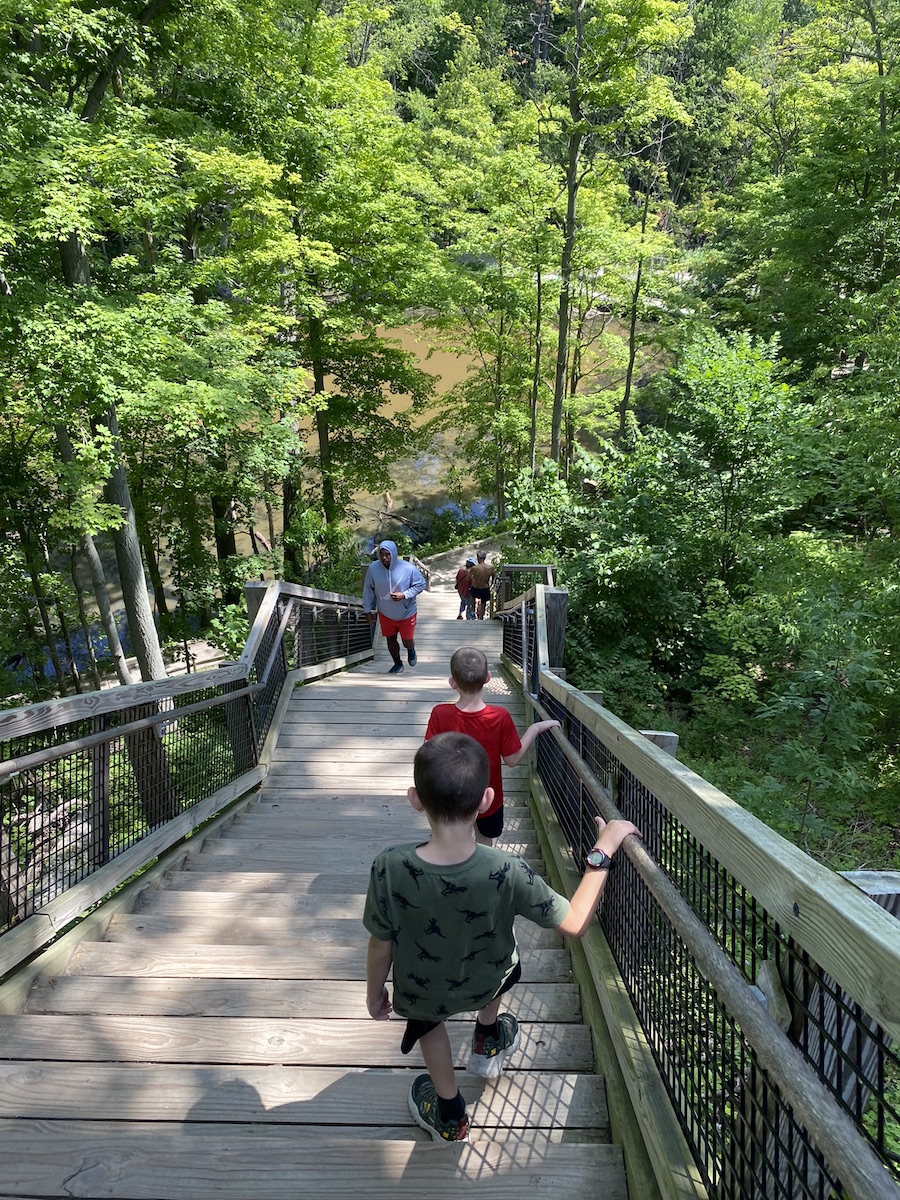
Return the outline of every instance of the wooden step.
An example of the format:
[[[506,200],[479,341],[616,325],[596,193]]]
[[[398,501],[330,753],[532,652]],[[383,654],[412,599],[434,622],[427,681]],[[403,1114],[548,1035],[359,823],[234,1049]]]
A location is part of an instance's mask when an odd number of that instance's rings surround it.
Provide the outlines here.
[[[381,1023],[366,1019],[280,1019],[197,1017],[163,1018],[96,1014],[87,1020],[82,1016],[20,1014],[0,1017],[0,1045],[7,1060],[188,1063],[292,1064],[309,1066],[400,1067],[419,1057],[416,1051],[406,1059],[400,1054],[400,1042],[405,1024],[401,1019]],[[535,1022],[521,1025],[521,1045],[507,1060],[511,1071],[527,1066],[532,1071],[593,1071],[589,1031],[582,1025]],[[464,1069],[471,1048],[472,1024],[454,1021],[447,1026],[455,1065]]]
[[[29,990],[25,1011],[29,1013],[104,1014],[159,1016],[203,1016],[281,1018],[366,1018],[364,980],[305,980],[300,988],[294,980],[197,978],[187,981],[177,977],[152,978],[145,976],[63,975],[39,978]],[[510,1002],[520,1023],[531,1022],[577,1023],[582,1020],[579,992],[576,984],[523,982],[517,984]],[[471,1013],[449,1018],[471,1023]]]
[[[0,1118],[76,1120],[89,1112],[92,1120],[256,1122],[297,1126],[354,1124],[373,1127],[410,1125],[406,1100],[411,1082],[420,1069],[208,1065],[202,1073],[187,1065],[45,1062],[25,1073],[20,1064],[0,1063]],[[603,1080],[588,1074],[508,1071],[492,1082],[460,1074],[460,1083],[472,1124],[479,1128],[594,1130],[608,1137],[608,1118]]]
[[[499,1200],[559,1200],[560,1196],[585,1197],[598,1195],[598,1181],[602,1181],[602,1200],[628,1200],[619,1148],[602,1144],[557,1144],[530,1131],[523,1136],[494,1140],[476,1130],[473,1142],[456,1147],[432,1144],[425,1134],[410,1140],[386,1140],[381,1129],[357,1138],[312,1128],[225,1124],[179,1125],[122,1122],[98,1128],[89,1121],[52,1122],[23,1120],[0,1123],[0,1136],[6,1145],[14,1138],[17,1152],[3,1188],[10,1196],[62,1196],[103,1197],[107,1200],[287,1200],[306,1198],[340,1200],[419,1200],[432,1195],[450,1199],[478,1196]]]
[[[170,938],[145,938],[127,942],[83,942],[73,952],[66,967],[69,974],[164,977],[176,975],[211,978],[362,979],[365,975],[365,949],[364,945],[343,947],[311,943],[303,949],[249,945],[192,944],[183,937],[174,936]],[[523,976],[533,982],[570,982],[571,964],[566,949],[525,949],[521,950]]]
[[[104,942],[120,942],[138,936],[151,939],[168,938],[182,941],[188,936],[192,944],[248,945],[280,947],[285,945],[308,954],[323,945],[363,949],[370,937],[361,920],[333,918],[319,920],[313,929],[306,918],[293,915],[271,916],[247,916],[245,912],[193,914],[188,922],[183,916],[143,912],[130,914],[117,914],[110,922],[104,936]],[[516,924],[516,938],[521,949],[562,948],[563,937],[551,929],[544,929],[522,918]]]

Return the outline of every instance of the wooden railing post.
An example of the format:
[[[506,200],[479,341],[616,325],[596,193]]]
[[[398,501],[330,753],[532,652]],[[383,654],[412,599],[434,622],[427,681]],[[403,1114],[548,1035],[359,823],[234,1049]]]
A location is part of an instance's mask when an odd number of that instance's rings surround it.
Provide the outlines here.
[[[568,599],[568,589],[545,587],[544,592],[545,596],[549,669],[556,674],[561,674],[563,670]]]

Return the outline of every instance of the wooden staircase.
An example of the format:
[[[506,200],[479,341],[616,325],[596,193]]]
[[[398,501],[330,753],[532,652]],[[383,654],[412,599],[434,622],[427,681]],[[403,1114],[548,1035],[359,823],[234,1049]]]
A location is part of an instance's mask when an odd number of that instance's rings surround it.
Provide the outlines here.
[[[472,1141],[457,1148],[434,1144],[408,1117],[407,1095],[422,1058],[398,1052],[403,1022],[373,1023],[365,1013],[365,933],[361,918],[370,862],[379,849],[428,828],[406,801],[412,761],[434,702],[453,699],[446,682],[450,654],[459,644],[479,644],[494,663],[499,656],[499,629],[490,622],[455,622],[457,596],[450,590],[420,597],[417,668],[389,678],[383,642],[373,664],[299,688],[290,702],[265,785],[221,832],[140,893],[131,910],[110,916],[100,941],[77,941],[63,970],[36,978],[22,1012],[0,1017],[0,1198],[85,1197],[136,1200],[285,1200],[308,1197],[398,1200],[466,1196],[537,1200],[562,1196],[626,1200],[621,1150],[610,1143],[603,1081],[594,1074],[591,1042],[561,937],[525,923],[521,928],[523,979],[508,1000],[522,1027],[522,1044],[497,1082],[459,1076],[469,1107]],[[541,866],[526,803],[527,766],[505,774],[507,825],[501,842]],[[498,673],[488,688],[490,701],[507,705],[522,729],[524,705]],[[449,1025],[457,1065],[465,1067],[472,1030],[472,1018]]]

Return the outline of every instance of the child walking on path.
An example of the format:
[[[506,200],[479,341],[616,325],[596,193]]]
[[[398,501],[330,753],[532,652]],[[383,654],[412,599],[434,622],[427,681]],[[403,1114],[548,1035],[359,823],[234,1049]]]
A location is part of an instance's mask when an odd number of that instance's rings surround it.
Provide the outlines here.
[[[489,845],[503,830],[503,796],[501,763],[511,768],[519,764],[540,732],[559,726],[559,722],[554,720],[533,723],[520,738],[509,712],[501,706],[488,705],[483,698],[483,690],[490,677],[486,656],[477,648],[461,647],[451,656],[449,685],[460,694],[457,702],[436,705],[431,712],[425,736],[426,740],[440,733],[453,731],[467,734],[481,744],[487,752],[490,765],[489,784],[495,796],[490,808],[476,819],[476,841]]]
[[[487,753],[466,734],[441,733],[421,746],[414,759],[414,785],[407,794],[413,808],[426,814],[432,834],[426,843],[393,847],[379,854],[372,866],[363,921],[370,935],[367,959],[367,1009],[374,1020],[387,1020],[393,1011],[408,1019],[400,1050],[406,1055],[418,1040],[428,1073],[417,1076],[410,1089],[409,1108],[414,1121],[436,1141],[457,1142],[469,1140],[465,1101],[458,1089],[445,1019],[458,1012],[477,1010],[468,1071],[485,1078],[499,1077],[504,1059],[519,1046],[519,1026],[513,1014],[499,1012],[501,998],[522,977],[513,925],[517,915],[567,935],[582,937],[593,917],[614,855],[628,834],[640,835],[629,821],[598,822],[597,844],[587,857],[587,870],[571,901],[555,892],[521,857],[474,842],[474,821],[492,802]],[[393,1005],[385,984],[393,967]]]
[[[467,558],[464,566],[458,570],[456,576],[455,587],[460,597],[460,606],[456,620],[469,619],[475,619],[474,605],[471,596],[471,581],[469,572],[470,568],[475,566],[475,559]]]

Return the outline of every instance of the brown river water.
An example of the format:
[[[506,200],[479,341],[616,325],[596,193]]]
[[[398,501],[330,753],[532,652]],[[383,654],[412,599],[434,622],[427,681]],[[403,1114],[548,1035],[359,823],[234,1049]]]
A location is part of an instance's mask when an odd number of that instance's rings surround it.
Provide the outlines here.
[[[430,447],[411,458],[400,459],[390,465],[390,512],[414,523],[423,510],[432,510],[450,501],[445,480],[447,469],[452,466],[461,469],[453,430],[437,434]],[[439,398],[464,379],[474,359],[433,347],[430,333],[418,325],[413,324],[397,329],[380,331],[381,335],[416,356],[422,369],[435,378],[435,394]],[[382,521],[379,515],[388,511],[385,492],[354,491],[352,502],[357,514],[348,516],[347,524],[363,537],[388,537],[407,528],[403,521],[390,518]],[[387,395],[382,411],[386,415],[404,412],[412,402],[409,395]],[[474,482],[465,476],[461,485],[464,505],[476,499]],[[309,449],[315,451],[318,442],[310,424],[300,429],[300,435]],[[239,551],[250,553],[249,537],[245,534],[239,537]],[[267,531],[267,517],[261,512],[258,518],[258,531]],[[281,533],[281,512],[276,512],[275,532]]]

